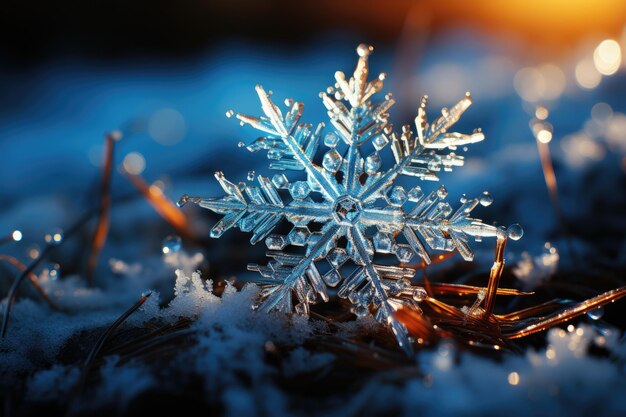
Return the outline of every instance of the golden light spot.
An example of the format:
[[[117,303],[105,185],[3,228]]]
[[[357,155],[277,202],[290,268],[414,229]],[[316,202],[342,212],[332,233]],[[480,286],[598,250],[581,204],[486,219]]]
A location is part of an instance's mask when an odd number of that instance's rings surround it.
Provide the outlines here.
[[[546,144],[550,142],[552,138],[552,134],[549,130],[541,129],[537,134],[537,140],[542,143]]]
[[[536,107],[535,113],[535,117],[540,120],[546,120],[549,115],[549,111],[548,110],[545,106],[540,105]]]
[[[144,171],[146,163],[145,158],[140,153],[136,152],[131,152],[124,157],[123,163],[123,167],[125,171],[133,175],[139,175]]]
[[[594,65],[598,72],[604,75],[611,75],[618,71],[621,61],[621,51],[619,43],[612,39],[608,39],[601,42],[594,51],[593,57]]]
[[[587,59],[579,62],[576,66],[575,71],[575,75],[576,81],[581,88],[588,89],[592,89],[598,86],[601,80],[602,76],[598,71],[594,65],[594,63],[591,59]]]
[[[511,385],[515,386],[519,384],[520,378],[518,373],[516,372],[510,372],[508,376],[508,383]]]

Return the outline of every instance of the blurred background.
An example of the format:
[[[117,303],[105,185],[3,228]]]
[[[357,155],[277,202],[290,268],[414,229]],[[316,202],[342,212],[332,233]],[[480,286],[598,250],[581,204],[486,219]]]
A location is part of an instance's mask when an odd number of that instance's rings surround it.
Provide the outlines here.
[[[106,132],[121,131],[122,137],[115,147],[112,197],[128,195],[136,189],[121,172],[134,174],[175,202],[181,194],[215,196],[220,193],[212,174],[220,169],[233,181],[244,181],[249,171],[267,174],[265,157],[237,148],[237,142],[255,139],[253,131],[224,116],[228,109],[257,116],[260,110],[253,88],[258,83],[273,91],[277,102],[289,97],[305,103],[304,121],[314,123],[327,119],[317,93],[334,83],[333,71],[351,72],[356,61],[355,47],[363,41],[376,47],[370,61],[373,73],[387,72],[386,91],[394,92],[397,102],[391,112],[394,126],[412,122],[421,96],[428,93],[430,119],[471,91],[475,103],[459,122],[459,132],[481,127],[488,139],[468,150],[466,166],[442,177],[454,201],[463,193],[474,196],[488,189],[496,202],[479,214],[490,222],[523,224],[526,237],[510,249],[514,260],[523,251],[542,257],[548,242],[566,257],[565,245],[574,246],[574,253],[600,257],[614,264],[626,264],[625,230],[626,110],[626,3],[618,0],[404,1],[222,1],[195,0],[177,3],[165,1],[27,2],[8,0],[0,8],[0,235],[20,230],[21,241],[7,250],[22,258],[31,256],[43,242],[45,232],[70,225],[80,214],[98,203]],[[160,256],[168,236],[177,233],[142,197],[113,203],[111,232],[100,269],[114,268],[114,258],[130,264],[143,256]],[[205,255],[214,275],[244,275],[246,261],[263,262],[263,248],[249,249],[244,234],[231,231],[222,242],[213,241]],[[205,237],[216,218],[209,213],[185,207],[193,234]],[[66,262],[62,275],[80,271],[80,262]],[[491,242],[483,248],[491,254]]]

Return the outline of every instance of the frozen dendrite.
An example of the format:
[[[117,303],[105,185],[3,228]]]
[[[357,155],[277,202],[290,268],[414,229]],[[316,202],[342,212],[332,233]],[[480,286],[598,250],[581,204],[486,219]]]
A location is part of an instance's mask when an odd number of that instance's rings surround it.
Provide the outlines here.
[[[477,238],[496,236],[501,230],[470,217],[470,213],[480,202],[487,206],[492,200],[487,194],[481,198],[462,198],[460,207],[455,210],[445,199],[448,191],[442,186],[426,195],[418,185],[408,190],[396,182],[402,176],[437,182],[439,173],[464,164],[464,158],[455,153],[458,147],[482,141],[485,135],[479,130],[466,134],[447,131],[472,103],[469,94],[431,123],[427,123],[424,96],[415,119],[416,135],[407,124],[396,134],[388,121],[388,111],[395,102],[389,94],[380,103],[369,100],[383,88],[384,73],[368,82],[368,57],[373,49],[365,44],[357,48],[359,57],[353,76],[349,79],[340,71],[335,73],[336,85],[320,95],[334,130],[323,134],[325,124],[312,125],[300,123],[304,104],[286,99],[287,110],[284,115],[261,86],[256,87],[264,116],[258,117],[236,114],[242,125],[248,124],[265,134],[246,146],[250,152],[265,150],[270,161],[269,168],[281,171],[304,171],[306,178],[298,181],[289,180],[283,172],[270,178],[257,176],[258,184],[229,182],[220,171],[214,174],[227,195],[216,198],[181,198],[181,204],[189,200],[224,216],[211,230],[211,237],[218,238],[232,226],[252,233],[251,244],[265,240],[271,260],[267,266],[249,265],[249,269],[260,273],[259,284],[263,287],[258,305],[259,309],[308,314],[310,305],[320,300],[327,301],[332,294],[349,299],[357,316],[374,315],[378,321],[389,326],[401,347],[410,353],[412,347],[405,328],[394,316],[394,311],[405,303],[416,305],[425,295],[424,289],[409,284],[415,270],[402,266],[418,258],[430,264],[430,257],[423,242],[433,250],[457,251],[468,261],[474,257],[468,243],[470,235]],[[390,148],[396,163],[388,169],[382,168],[384,148]],[[284,220],[290,223],[290,231],[285,235],[275,233],[275,229]],[[325,149],[320,166],[313,162],[321,145]],[[255,178],[251,171],[248,180]]]

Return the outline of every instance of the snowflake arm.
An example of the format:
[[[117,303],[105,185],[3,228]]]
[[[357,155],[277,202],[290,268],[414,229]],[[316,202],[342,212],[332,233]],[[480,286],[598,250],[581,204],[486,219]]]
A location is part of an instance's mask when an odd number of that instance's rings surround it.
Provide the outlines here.
[[[351,229],[349,234],[350,242],[355,248],[358,255],[358,262],[364,265],[363,269],[367,277],[368,284],[370,285],[377,300],[380,304],[377,311],[376,316],[378,321],[389,325],[397,340],[399,345],[409,356],[412,352],[412,346],[409,340],[406,329],[393,315],[394,308],[392,306],[385,290],[382,285],[382,278],[371,261],[369,252],[370,242],[364,235],[360,228],[356,227]]]
[[[248,270],[258,271],[270,280],[264,283],[269,285],[261,296],[263,301],[260,305],[261,311],[269,311],[276,310],[286,312],[292,311],[291,292],[294,291],[299,301],[296,307],[300,314],[309,314],[309,304],[314,303],[318,294],[324,302],[329,300],[325,282],[314,263],[314,261],[325,256],[329,248],[329,244],[338,237],[341,227],[328,222],[318,241],[312,245],[305,256],[286,256],[281,253],[269,254],[275,258],[275,262],[264,268],[254,264],[248,266]]]
[[[261,119],[240,114],[236,116],[244,124],[248,124],[257,129],[279,137],[282,142],[272,141],[272,137],[264,138],[269,147],[291,157],[297,166],[303,168],[307,173],[309,180],[315,184],[315,189],[322,193],[329,201],[340,195],[338,184],[334,178],[312,162],[312,155],[304,149],[292,134],[294,131],[302,134],[302,126],[298,126],[298,121],[302,114],[303,104],[295,102],[284,120],[281,112],[261,86],[257,85],[256,90],[261,102],[263,111],[266,117]],[[316,146],[310,148],[315,151]],[[281,160],[284,156],[279,154]]]
[[[471,104],[471,98],[468,92],[465,97],[449,110],[442,110],[442,116],[429,126],[427,122],[425,109],[427,100],[426,95],[422,100],[415,122],[416,128],[418,134],[416,139],[412,140],[412,133],[406,125],[401,135],[391,134],[391,147],[396,164],[386,172],[373,178],[362,191],[360,198],[366,200],[377,197],[381,190],[393,183],[400,174],[415,176],[423,180],[439,181],[436,171],[440,171],[442,166],[444,170],[451,170],[453,166],[463,165],[463,157],[458,155],[453,152],[443,155],[436,152],[447,148],[453,151],[458,147],[484,140],[484,135],[479,129],[469,135],[456,132],[447,133],[448,129],[457,122]]]
[[[225,192],[225,196],[217,198],[195,198],[191,199],[193,201],[202,207],[225,216],[211,229],[210,236],[214,238],[219,238],[228,230],[233,227],[237,227],[246,232],[254,232],[250,242],[254,244],[266,238],[269,234],[283,218],[295,224],[306,224],[312,221],[325,223],[333,217],[329,207],[320,206],[309,199],[294,198],[290,203],[284,204],[273,183],[266,177],[258,176],[259,187],[244,184],[245,196],[240,188],[226,179],[223,173],[217,172],[215,176]],[[190,199],[186,196],[181,199],[182,204]]]

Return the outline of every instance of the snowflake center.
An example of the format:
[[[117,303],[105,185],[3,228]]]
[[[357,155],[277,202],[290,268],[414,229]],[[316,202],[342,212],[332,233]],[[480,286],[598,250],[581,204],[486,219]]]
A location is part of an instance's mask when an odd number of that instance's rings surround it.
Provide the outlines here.
[[[360,217],[362,208],[360,201],[348,195],[345,195],[338,198],[335,203],[333,211],[333,215],[337,223],[344,225],[353,225],[357,223]]]

